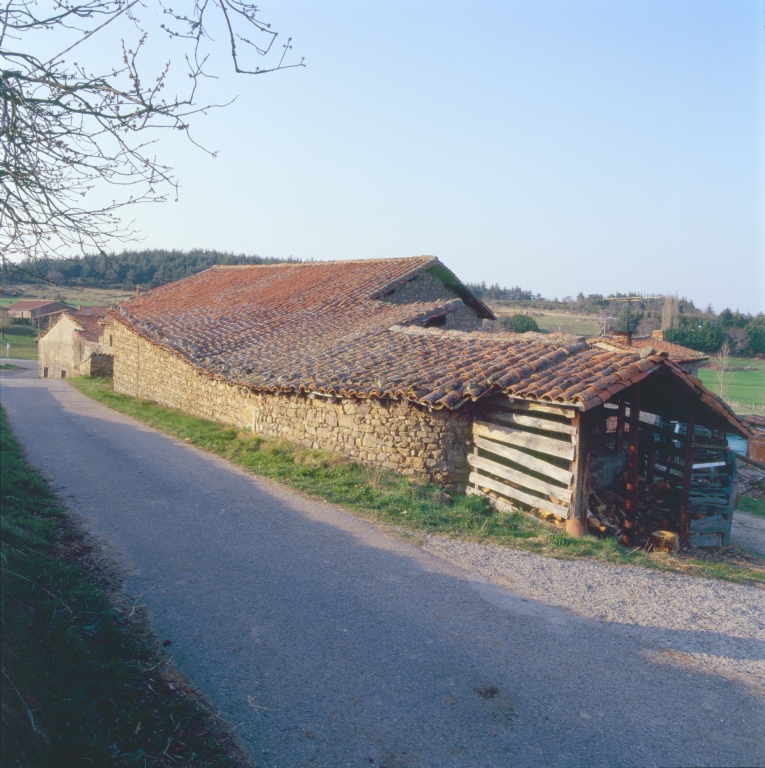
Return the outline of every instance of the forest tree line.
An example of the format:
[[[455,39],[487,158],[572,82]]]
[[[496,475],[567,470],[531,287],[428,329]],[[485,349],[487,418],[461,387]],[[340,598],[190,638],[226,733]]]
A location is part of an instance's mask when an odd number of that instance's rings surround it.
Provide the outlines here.
[[[602,315],[614,330],[645,334],[659,328],[663,329],[667,340],[706,353],[716,353],[726,341],[734,355],[765,354],[765,314],[745,314],[725,309],[717,315],[711,306],[702,311],[689,299],[672,295],[644,298],[627,303],[625,299],[632,294],[615,294],[608,297],[595,293],[549,299],[536,292],[516,286],[509,288],[483,282],[466,284],[484,301],[503,301],[515,303],[525,311],[536,309]],[[301,261],[294,258],[282,259],[201,249],[187,251],[146,249],[105,256],[41,259],[7,266],[2,275],[5,288],[12,289],[13,285],[40,284],[40,275],[53,285],[65,287],[93,287],[132,291],[138,286],[145,290],[188,277],[216,265],[270,264]]]
[[[99,255],[66,259],[58,258],[39,259],[29,263],[23,261],[4,270],[4,282],[10,287],[14,284],[40,284],[38,275],[55,285],[65,287],[84,287],[105,288],[132,291],[138,286],[146,290],[190,276],[216,265],[268,264],[298,261],[298,259],[282,259],[252,255],[223,253],[213,250],[154,250],[132,251],[106,256]]]

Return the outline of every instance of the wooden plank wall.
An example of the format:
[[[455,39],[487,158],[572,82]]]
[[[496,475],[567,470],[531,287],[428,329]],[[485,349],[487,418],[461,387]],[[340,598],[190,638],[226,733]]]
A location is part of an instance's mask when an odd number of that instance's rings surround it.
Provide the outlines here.
[[[579,412],[573,409],[546,404],[510,400],[504,397],[494,397],[477,416],[473,427],[474,453],[468,457],[471,468],[469,492],[483,494],[493,492],[508,503],[518,502],[565,518],[574,514],[576,503],[576,490]]]

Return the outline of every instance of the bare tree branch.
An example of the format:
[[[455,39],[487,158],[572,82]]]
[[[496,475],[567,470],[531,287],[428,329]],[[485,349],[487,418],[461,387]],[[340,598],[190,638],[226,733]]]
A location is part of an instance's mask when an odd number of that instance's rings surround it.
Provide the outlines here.
[[[248,68],[240,62],[239,46],[268,61],[278,34],[258,18],[258,7],[241,0],[179,0],[180,11],[155,0],[166,20],[157,31],[179,46],[189,79],[185,91],[169,97],[170,61],[147,77],[141,63],[148,36],[139,15],[151,9],[140,0],[88,0],[73,3],[68,0],[10,0],[0,10],[0,260],[5,271],[17,257],[33,263],[37,258],[107,252],[111,243],[137,239],[132,225],[121,223],[122,209],[144,202],[162,202],[179,188],[171,170],[153,154],[159,130],[181,131],[194,143],[189,133],[190,120],[201,112],[227,104],[196,103],[197,89],[211,55],[203,49],[214,44],[208,30],[216,11],[229,33],[231,59],[235,73],[262,74],[305,64],[284,62],[292,46],[290,37],[274,66]],[[63,57],[118,21],[125,23],[119,62],[100,74],[91,73],[83,64],[69,63]],[[46,62],[33,53],[45,33],[76,38]],[[109,203],[93,204],[97,190],[103,199],[104,184],[114,188],[115,196]],[[263,43],[258,45],[246,35],[263,35]]]

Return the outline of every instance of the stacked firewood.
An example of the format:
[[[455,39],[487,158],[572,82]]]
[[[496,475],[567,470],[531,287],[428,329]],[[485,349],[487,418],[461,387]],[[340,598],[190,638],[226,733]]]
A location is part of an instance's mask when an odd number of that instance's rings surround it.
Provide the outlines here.
[[[643,545],[654,531],[667,528],[676,529],[679,523],[677,510],[679,505],[673,499],[675,493],[666,482],[661,481],[652,485],[648,490],[642,481],[639,487],[638,507],[635,522],[633,540],[636,545]],[[587,522],[588,531],[603,538],[612,537],[622,542],[625,534],[624,525],[626,517],[626,499],[613,491],[606,490],[599,493],[590,493],[588,499],[589,512]]]

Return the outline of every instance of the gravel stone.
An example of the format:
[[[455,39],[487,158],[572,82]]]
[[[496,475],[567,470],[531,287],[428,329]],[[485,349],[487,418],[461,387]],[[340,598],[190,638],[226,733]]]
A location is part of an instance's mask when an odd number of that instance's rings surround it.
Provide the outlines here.
[[[423,549],[473,573],[547,605],[565,610],[577,616],[611,623],[626,634],[656,645],[659,661],[695,664],[701,670],[740,680],[765,692],[765,658],[762,653],[746,653],[747,647],[753,650],[765,641],[765,590],[752,586],[649,570],[643,567],[615,565],[579,560],[559,560],[494,545],[461,541],[440,536],[425,535],[423,539]]]

